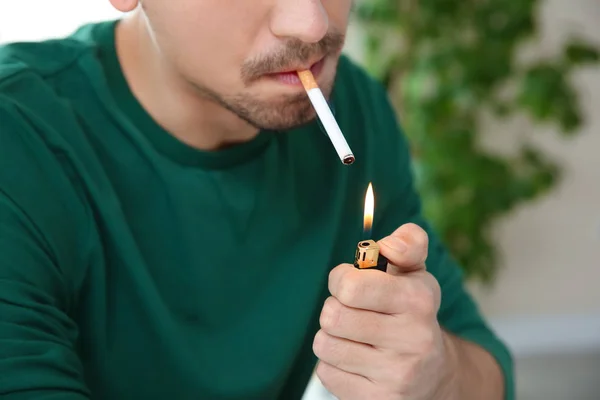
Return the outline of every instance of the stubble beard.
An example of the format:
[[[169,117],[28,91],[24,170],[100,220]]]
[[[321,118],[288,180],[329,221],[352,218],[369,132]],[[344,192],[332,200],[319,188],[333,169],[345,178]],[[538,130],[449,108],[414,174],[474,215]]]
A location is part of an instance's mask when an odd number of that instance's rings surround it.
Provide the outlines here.
[[[251,94],[240,94],[228,97],[222,96],[206,88],[200,87],[196,87],[202,96],[217,104],[232,113],[245,122],[259,130],[278,131],[283,131],[293,129],[310,123],[316,119],[316,113],[312,104],[305,91],[292,95],[288,95],[274,101],[270,100],[262,100]],[[329,98],[333,89],[333,83],[329,83],[320,87],[326,98]]]
[[[270,130],[275,131],[291,129],[311,122],[315,116],[315,112],[305,92],[301,93],[281,99],[275,102],[262,100],[250,94],[240,94],[235,96],[227,97],[221,96],[205,88],[198,87],[199,92],[206,98],[222,107],[232,113],[245,122],[259,130]]]
[[[334,65],[332,69],[336,72],[346,35],[336,32],[331,32],[317,44],[306,44],[296,40],[291,40],[285,49],[276,54],[250,61],[242,67],[242,80],[248,91],[231,96],[221,95],[205,87],[195,86],[198,92],[204,97],[224,108],[257,129],[264,130],[280,131],[293,129],[308,124],[315,119],[316,113],[308,96],[303,90],[296,94],[289,94],[275,100],[264,100],[250,93],[252,85],[263,79],[264,75],[287,66],[298,60],[305,60],[315,55],[321,55]],[[334,72],[327,82],[322,82],[320,88],[327,100],[332,94],[336,73]]]

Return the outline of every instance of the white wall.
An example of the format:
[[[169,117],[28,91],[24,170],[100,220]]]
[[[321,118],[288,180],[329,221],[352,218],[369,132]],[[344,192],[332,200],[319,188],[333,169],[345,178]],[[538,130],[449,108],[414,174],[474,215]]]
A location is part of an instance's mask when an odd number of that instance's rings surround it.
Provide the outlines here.
[[[26,41],[66,35],[72,32],[82,23],[115,18],[121,15],[110,4],[108,0],[0,0],[0,42],[15,41]]]

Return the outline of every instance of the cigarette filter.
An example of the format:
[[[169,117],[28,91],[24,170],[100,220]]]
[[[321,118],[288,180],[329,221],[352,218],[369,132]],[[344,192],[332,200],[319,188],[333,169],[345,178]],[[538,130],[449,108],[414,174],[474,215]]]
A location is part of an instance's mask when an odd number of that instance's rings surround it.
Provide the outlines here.
[[[356,251],[354,266],[359,269],[376,269],[385,272],[387,271],[388,260],[379,252],[380,249],[378,244],[372,240],[364,240],[358,243]]]

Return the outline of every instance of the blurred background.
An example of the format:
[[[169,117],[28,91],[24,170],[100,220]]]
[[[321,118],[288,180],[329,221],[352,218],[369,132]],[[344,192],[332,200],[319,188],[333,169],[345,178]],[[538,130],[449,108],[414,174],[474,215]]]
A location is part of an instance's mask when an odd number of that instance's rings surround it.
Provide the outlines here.
[[[600,112],[600,66],[597,53],[600,48],[600,3],[596,0],[435,0],[360,0],[350,30],[345,52],[386,85],[414,151],[415,170],[427,213],[454,254],[464,266],[468,284],[497,333],[508,343],[515,357],[519,400],[600,400],[600,292]],[[83,23],[120,17],[107,0],[0,0],[0,42],[40,40],[69,34]],[[316,378],[307,389],[305,400],[330,399]]]

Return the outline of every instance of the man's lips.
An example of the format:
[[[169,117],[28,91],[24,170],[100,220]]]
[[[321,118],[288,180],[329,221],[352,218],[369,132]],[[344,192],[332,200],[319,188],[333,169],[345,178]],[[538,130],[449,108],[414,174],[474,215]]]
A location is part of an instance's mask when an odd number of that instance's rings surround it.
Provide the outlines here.
[[[285,84],[294,86],[302,84],[297,74],[298,70],[305,70],[305,67],[300,67],[297,69],[293,69],[275,73],[267,74],[266,76],[279,82]],[[322,58],[311,66],[310,69],[314,76],[317,78],[323,67],[326,58]]]

